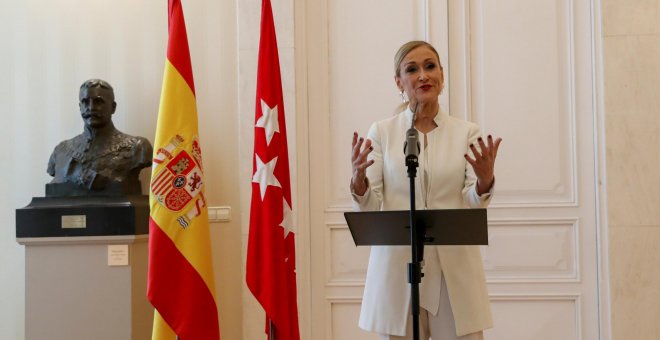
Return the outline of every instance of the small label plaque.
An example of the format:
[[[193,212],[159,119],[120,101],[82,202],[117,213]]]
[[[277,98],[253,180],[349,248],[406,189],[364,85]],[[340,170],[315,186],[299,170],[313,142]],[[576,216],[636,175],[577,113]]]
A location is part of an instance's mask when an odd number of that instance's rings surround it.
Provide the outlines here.
[[[65,216],[61,216],[61,228],[66,229],[82,228],[86,228],[86,215],[63,215]]]
[[[108,266],[129,266],[129,250],[128,245],[108,245]]]

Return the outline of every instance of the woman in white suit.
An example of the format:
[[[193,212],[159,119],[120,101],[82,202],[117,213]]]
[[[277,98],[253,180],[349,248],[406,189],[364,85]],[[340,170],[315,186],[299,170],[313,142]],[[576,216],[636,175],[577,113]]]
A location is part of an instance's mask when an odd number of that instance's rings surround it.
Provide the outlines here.
[[[492,197],[494,182],[494,163],[501,139],[494,140],[490,135],[482,139],[477,125],[450,116],[440,108],[438,98],[444,88],[444,75],[437,51],[428,42],[412,41],[403,45],[395,56],[395,81],[403,97],[409,98],[408,106],[401,113],[373,124],[365,140],[356,133],[353,137],[351,191],[355,207],[360,211],[379,210],[409,210],[409,182],[403,149],[406,130],[413,124],[420,134],[419,167],[415,181],[416,209],[485,208]],[[420,339],[447,340],[470,340],[483,339],[483,330],[493,326],[481,256],[478,246],[425,246],[423,276],[420,286]],[[412,339],[410,288],[407,277],[407,265],[411,260],[409,246],[378,246],[371,249],[359,325],[362,329],[379,333],[382,339]]]

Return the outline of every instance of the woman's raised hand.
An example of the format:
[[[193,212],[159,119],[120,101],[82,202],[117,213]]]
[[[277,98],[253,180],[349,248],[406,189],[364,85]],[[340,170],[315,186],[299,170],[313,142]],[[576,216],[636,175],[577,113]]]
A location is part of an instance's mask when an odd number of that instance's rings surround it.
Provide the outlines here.
[[[464,156],[468,163],[470,163],[474,170],[477,180],[477,185],[476,190],[479,195],[482,195],[490,190],[494,181],[494,167],[498,149],[502,139],[498,137],[494,142],[492,136],[488,135],[486,144],[480,136],[478,140],[480,151],[476,148],[474,144],[470,144],[470,148],[475,158],[472,158],[466,154]]]
[[[371,145],[371,140],[367,139],[365,143],[364,138],[358,136],[357,132],[354,132],[352,142],[352,152],[351,156],[352,168],[352,172],[351,185],[353,188],[354,193],[360,196],[364,195],[368,187],[366,179],[366,169],[374,163],[374,160],[367,160],[369,153],[374,149]]]

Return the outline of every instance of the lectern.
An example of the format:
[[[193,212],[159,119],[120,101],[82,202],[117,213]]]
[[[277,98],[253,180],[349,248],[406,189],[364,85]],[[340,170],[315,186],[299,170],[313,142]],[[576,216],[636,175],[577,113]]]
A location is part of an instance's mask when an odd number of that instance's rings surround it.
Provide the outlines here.
[[[424,242],[425,245],[488,245],[487,220],[487,209],[444,209],[442,210],[416,210],[416,222],[426,230]],[[389,211],[347,212],[344,214],[356,246],[411,245],[411,241],[409,221],[410,211],[405,210]]]
[[[412,251],[411,262],[408,266],[408,275],[411,286],[411,302],[412,306],[414,339],[419,339],[419,294],[418,285],[421,281],[423,276],[420,262],[423,260],[423,245],[488,245],[487,224],[487,214],[486,209],[445,209],[443,210],[416,210],[412,215],[410,210],[392,211],[346,212],[344,215],[356,246],[368,245],[372,246],[399,245],[410,245]]]

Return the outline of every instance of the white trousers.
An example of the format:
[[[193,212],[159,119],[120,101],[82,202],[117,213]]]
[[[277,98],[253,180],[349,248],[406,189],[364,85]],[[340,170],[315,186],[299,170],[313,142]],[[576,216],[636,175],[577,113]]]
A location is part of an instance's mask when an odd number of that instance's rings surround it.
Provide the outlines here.
[[[484,340],[482,331],[468,334],[460,337],[456,335],[455,321],[452,312],[445,281],[443,275],[442,279],[439,310],[437,316],[435,316],[424,309],[420,307],[420,340]],[[380,340],[413,340],[413,328],[412,315],[409,314],[407,323],[406,336],[400,336],[380,334]]]

